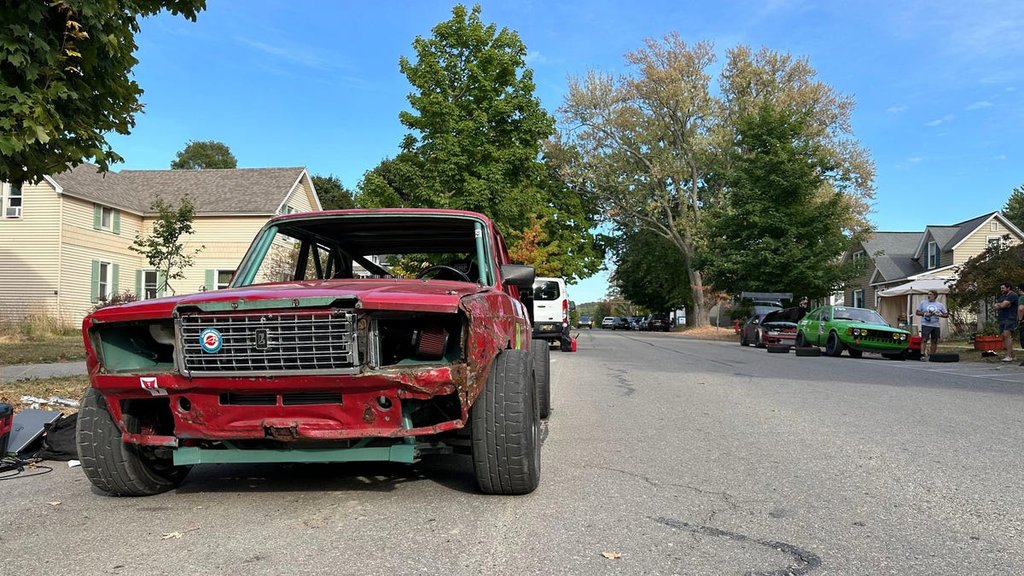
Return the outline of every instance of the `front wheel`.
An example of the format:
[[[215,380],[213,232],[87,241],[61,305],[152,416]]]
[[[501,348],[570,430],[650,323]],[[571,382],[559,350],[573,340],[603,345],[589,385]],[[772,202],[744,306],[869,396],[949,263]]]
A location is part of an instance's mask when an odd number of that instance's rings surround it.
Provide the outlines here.
[[[807,346],[806,339],[802,331],[798,331],[795,341],[795,347],[802,348]]]
[[[528,352],[521,350],[504,350],[494,359],[487,382],[470,409],[472,460],[479,488],[483,493],[510,495],[526,494],[535,490],[539,483],[540,464],[539,413],[531,360]]]
[[[191,467],[185,466],[174,466],[170,458],[158,458],[153,449],[123,442],[120,431],[109,413],[105,399],[93,388],[89,388],[84,395],[77,421],[76,438],[82,469],[91,483],[101,490],[115,496],[145,496],[158,494],[175,488],[183,481]],[[125,414],[123,419],[130,432],[139,432],[137,420],[129,414]]]
[[[828,337],[826,344],[826,354],[833,357],[837,357],[842,354],[844,346],[839,340],[838,336],[835,332],[831,332]]]

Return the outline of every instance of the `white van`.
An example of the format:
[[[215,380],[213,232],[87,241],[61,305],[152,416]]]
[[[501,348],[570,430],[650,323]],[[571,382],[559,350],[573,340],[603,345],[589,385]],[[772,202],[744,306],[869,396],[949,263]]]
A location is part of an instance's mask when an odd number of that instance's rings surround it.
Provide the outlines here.
[[[565,283],[563,279],[559,278],[537,277],[534,282],[533,315],[533,337],[550,341],[562,341],[569,338],[569,318],[570,306]]]

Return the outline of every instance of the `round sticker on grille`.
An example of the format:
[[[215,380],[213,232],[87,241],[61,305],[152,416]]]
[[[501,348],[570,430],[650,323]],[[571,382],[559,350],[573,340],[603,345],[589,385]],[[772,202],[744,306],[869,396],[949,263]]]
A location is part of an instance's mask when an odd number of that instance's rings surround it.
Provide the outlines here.
[[[202,350],[207,353],[216,353],[221,350],[223,342],[222,335],[217,329],[211,328],[207,328],[200,333],[199,340]]]

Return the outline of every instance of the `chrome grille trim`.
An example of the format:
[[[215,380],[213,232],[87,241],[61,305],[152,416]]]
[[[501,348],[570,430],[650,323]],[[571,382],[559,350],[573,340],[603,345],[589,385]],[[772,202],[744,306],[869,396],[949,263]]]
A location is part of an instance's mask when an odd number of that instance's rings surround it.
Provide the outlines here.
[[[359,373],[356,319],[355,311],[344,309],[304,309],[230,312],[185,312],[180,314],[177,324],[181,373],[186,376],[235,376],[307,374],[327,375]],[[200,344],[200,334],[211,327],[221,333],[221,348],[216,352],[206,352]],[[266,339],[266,349],[257,349],[257,338]]]

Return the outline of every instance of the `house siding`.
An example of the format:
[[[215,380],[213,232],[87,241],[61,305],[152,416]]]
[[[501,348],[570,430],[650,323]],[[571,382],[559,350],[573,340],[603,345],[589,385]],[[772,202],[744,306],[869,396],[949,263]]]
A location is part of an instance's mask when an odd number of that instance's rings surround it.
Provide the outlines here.
[[[22,185],[22,214],[20,218],[0,218],[0,320],[19,320],[34,314],[57,315],[62,297],[58,284],[60,259],[59,251],[60,235],[60,198],[50,184],[44,181],[34,185]]]
[[[190,236],[184,244],[187,253],[194,253],[197,248],[201,250],[194,258],[193,266],[185,271],[185,278],[178,280],[172,280],[170,284],[177,295],[199,292],[206,288],[207,270],[235,270],[256,234],[269,219],[265,216],[245,217],[241,216],[225,217],[209,217],[197,216],[193,222],[194,234]],[[150,229],[153,223],[148,223]]]
[[[985,251],[988,245],[988,236],[1009,236],[1008,245],[1020,244],[1020,239],[1003,225],[996,217],[984,224],[960,243],[950,256],[951,260],[945,264],[961,265],[971,258]],[[992,224],[996,226],[992,231]]]
[[[135,272],[145,260],[129,248],[141,228],[142,216],[120,211],[119,216],[119,234],[109,230],[98,230],[94,228],[94,217],[95,203],[64,195],[62,238],[61,246],[63,266],[61,278],[62,307],[61,317],[65,322],[78,323],[96,305],[92,300],[92,261],[102,261],[116,264],[118,273],[114,283],[118,292],[135,291]]]
[[[308,212],[316,210],[316,206],[309,190],[306,186],[306,179],[302,177],[293,189],[284,205],[290,206],[297,212]]]
[[[853,306],[853,294],[855,290],[864,289],[865,293],[865,304],[869,307],[874,307],[874,291],[869,285],[872,276],[875,270],[872,256],[868,254],[863,245],[859,243],[850,249],[844,261],[850,261],[857,252],[864,251],[865,255],[861,258],[865,263],[864,269],[863,273],[850,281],[843,294],[843,305],[849,306]]]

